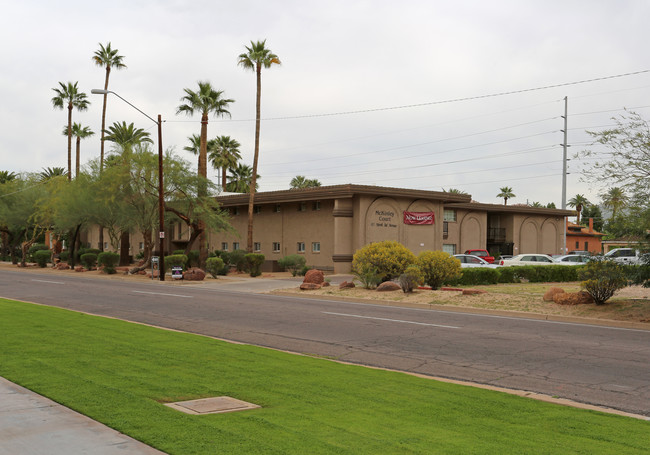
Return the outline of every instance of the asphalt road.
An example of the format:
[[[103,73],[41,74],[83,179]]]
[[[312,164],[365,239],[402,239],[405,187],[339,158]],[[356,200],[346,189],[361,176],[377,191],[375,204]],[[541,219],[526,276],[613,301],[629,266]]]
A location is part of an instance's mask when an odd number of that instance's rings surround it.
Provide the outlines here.
[[[256,294],[245,288],[251,285],[172,285],[156,282],[140,283],[61,275],[43,274],[37,272],[3,271],[0,275],[0,296],[39,303],[278,349],[329,357],[349,362],[535,392],[650,416],[650,331],[572,323],[395,307],[358,303]]]

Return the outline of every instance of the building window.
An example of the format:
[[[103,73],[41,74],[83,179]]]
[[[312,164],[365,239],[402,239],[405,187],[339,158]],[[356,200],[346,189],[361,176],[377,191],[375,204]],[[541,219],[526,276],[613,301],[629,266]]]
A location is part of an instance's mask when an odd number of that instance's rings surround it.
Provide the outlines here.
[[[280,252],[280,243],[278,242],[273,242],[272,249],[273,247],[273,252],[277,253]]]
[[[142,250],[144,249],[144,244],[143,242],[139,242],[139,249]]]
[[[239,242],[233,242],[233,251],[239,250],[240,249],[240,245]]]
[[[314,201],[312,205],[312,210],[317,211],[321,209],[321,202],[319,201]]]
[[[274,213],[280,213],[281,209],[279,208],[281,207],[280,204],[276,204],[274,207]]]
[[[262,209],[261,211],[261,206],[257,205],[255,206],[254,207],[254,213],[257,214],[261,213]]]
[[[448,227],[448,223],[447,221],[443,221],[443,239],[447,239],[448,237],[448,232],[449,234]]]
[[[300,202],[298,206],[298,211],[302,212],[305,211],[306,211],[306,203],[304,202]]]
[[[579,241],[576,241],[575,248],[577,250],[579,250]]]
[[[224,251],[228,251],[228,243],[226,242],[222,242],[221,245],[221,250]]]
[[[448,221],[455,222],[457,221],[457,217],[456,210],[450,209],[444,209],[443,216],[443,221]]]
[[[587,240],[585,243],[584,251],[589,251],[588,244]]]
[[[261,243],[259,242],[254,242],[254,251],[256,252],[260,252],[261,250]]]
[[[304,253],[305,251],[305,243],[303,242],[298,242],[297,245],[297,252],[300,253]]]
[[[239,213],[239,209],[238,207],[234,207],[230,210],[232,211],[232,215],[238,215]]]
[[[321,252],[320,251],[320,242],[312,242],[312,252],[317,253]]]
[[[456,254],[456,244],[443,244],[442,249],[442,251],[452,255]]]

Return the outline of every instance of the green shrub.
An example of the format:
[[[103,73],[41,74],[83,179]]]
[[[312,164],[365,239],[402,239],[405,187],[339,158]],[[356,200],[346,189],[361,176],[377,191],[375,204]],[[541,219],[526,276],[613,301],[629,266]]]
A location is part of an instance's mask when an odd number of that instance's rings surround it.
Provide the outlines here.
[[[66,251],[61,251],[61,253],[59,253],[59,257],[62,262],[67,262],[69,259],[70,255],[69,251],[65,250]]]
[[[499,274],[498,283],[518,283],[521,281],[519,275],[516,271],[521,267],[500,267],[498,270]]]
[[[352,267],[353,273],[375,269],[381,280],[386,281],[401,275],[409,265],[415,263],[416,257],[408,248],[396,241],[384,241],[369,244],[356,251],[353,258]]]
[[[86,248],[82,247],[75,251],[75,256],[77,260],[81,260],[81,256],[84,254],[88,253],[92,253],[96,255],[98,255],[101,251],[100,249],[90,248]]]
[[[261,275],[261,267],[265,260],[265,256],[263,254],[255,253],[249,253],[244,256],[244,260],[246,265],[246,269],[249,273],[251,277],[256,277]]]
[[[548,265],[543,266],[539,265],[526,265],[528,266],[504,267],[499,270],[503,271],[510,269],[517,269],[516,273],[519,278],[525,279],[531,282],[569,282],[578,280],[578,271],[585,266]]]
[[[478,267],[474,268],[466,268],[462,269],[462,276],[457,280],[457,284],[469,286],[497,284],[499,282],[500,274],[498,269],[483,267]]]
[[[117,253],[107,251],[105,252],[101,252],[98,256],[97,261],[100,266],[103,266],[104,273],[111,274],[115,274],[116,270],[115,268],[119,262],[120,255]]]
[[[462,271],[460,261],[447,253],[440,251],[424,251],[417,256],[417,264],[423,272],[425,283],[429,285],[433,290],[438,289],[444,282],[458,278],[462,275]]]
[[[190,250],[187,255],[188,259],[186,266],[188,268],[194,267],[198,267],[199,263],[199,251],[197,250]],[[176,250],[171,254],[176,255],[183,255],[185,254],[185,250]]]
[[[313,267],[305,265],[296,273],[300,276],[305,276],[309,270],[311,270]]]
[[[216,279],[223,270],[224,266],[224,260],[219,257],[214,256],[207,258],[206,263],[206,270],[212,277]]]
[[[597,305],[603,304],[613,296],[616,291],[626,286],[628,282],[626,275],[625,266],[612,261],[596,261],[587,263],[585,267],[578,271],[578,278],[582,281],[581,285],[591,296]]]
[[[92,252],[81,254],[80,259],[82,263],[87,270],[92,270],[95,266],[97,262],[97,258],[98,256],[97,254]]]
[[[188,258],[186,255],[180,254],[172,254],[174,255],[165,256],[164,262],[165,264],[165,271],[162,273],[166,273],[167,270],[171,270],[171,267],[176,266],[181,266],[185,271]]]
[[[35,257],[34,254],[38,251],[49,250],[49,248],[47,245],[39,243],[34,243],[28,250],[28,255],[27,257],[29,261],[37,262]]]
[[[235,267],[238,272],[242,272],[246,271],[246,263],[244,258],[246,254],[246,250],[235,250],[231,252],[230,251],[229,255],[229,264]]]
[[[404,293],[410,293],[423,282],[424,276],[421,270],[417,265],[412,264],[407,267],[402,275],[400,275],[399,280],[400,285]]]
[[[382,282],[382,277],[374,266],[370,264],[365,263],[359,263],[353,271],[353,273],[360,282],[362,286],[366,289],[372,289],[376,288],[378,284]]]
[[[289,271],[294,277],[298,275],[298,272],[302,270],[306,263],[306,260],[304,256],[297,254],[293,254],[284,257],[278,260],[278,265],[284,269],[285,271]]]
[[[50,262],[52,256],[52,252],[50,250],[46,250],[42,249],[44,250],[37,250],[34,252],[32,254],[34,261],[42,268],[46,267],[48,262]]]

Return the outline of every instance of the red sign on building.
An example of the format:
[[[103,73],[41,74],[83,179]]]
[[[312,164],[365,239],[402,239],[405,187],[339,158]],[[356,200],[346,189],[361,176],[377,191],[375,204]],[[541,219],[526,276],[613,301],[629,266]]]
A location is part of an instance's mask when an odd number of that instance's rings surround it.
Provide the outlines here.
[[[409,212],[405,211],[403,219],[404,224],[415,225],[434,225],[434,212]]]

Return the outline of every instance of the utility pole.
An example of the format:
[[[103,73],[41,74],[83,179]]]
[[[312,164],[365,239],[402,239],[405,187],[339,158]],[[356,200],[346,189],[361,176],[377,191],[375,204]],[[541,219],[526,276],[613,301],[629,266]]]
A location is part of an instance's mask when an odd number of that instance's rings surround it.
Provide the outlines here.
[[[567,200],[566,201],[567,159],[567,151],[568,145],[567,141],[568,125],[568,96],[565,96],[564,98],[565,104],[564,117],[564,129],[562,130],[564,134],[563,147],[563,163],[562,186],[562,210],[566,210]],[[567,254],[566,233],[567,218],[565,215],[564,219],[563,234],[563,254]]]

